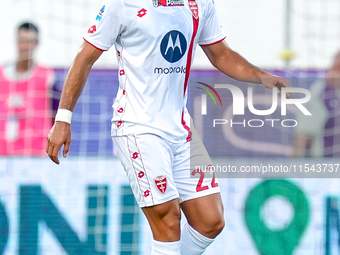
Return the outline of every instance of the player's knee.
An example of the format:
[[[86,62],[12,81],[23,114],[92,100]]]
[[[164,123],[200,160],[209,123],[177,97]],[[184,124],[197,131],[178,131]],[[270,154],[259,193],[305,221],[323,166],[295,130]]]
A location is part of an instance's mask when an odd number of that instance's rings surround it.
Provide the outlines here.
[[[181,214],[180,210],[178,210],[174,209],[170,210],[166,213],[159,215],[162,216],[160,219],[161,220],[163,225],[165,225],[166,229],[170,230],[168,231],[173,231],[178,232],[179,226],[180,226]]]
[[[214,236],[214,238],[219,234],[221,233],[225,225],[225,221],[223,217],[221,218],[217,221],[215,223],[214,228],[212,232]]]
[[[219,209],[214,212],[214,214],[210,214],[210,217],[207,217],[204,223],[203,222],[204,227],[203,229],[205,233],[201,233],[204,235],[210,238],[214,238],[219,234],[220,234],[223,229],[225,225],[224,215],[224,211],[223,204],[220,204]]]
[[[157,216],[161,217],[159,219],[157,229],[158,227],[158,233],[161,233],[162,237],[162,241],[176,241],[179,239],[180,233],[180,226],[181,214],[179,210],[171,210],[166,213],[162,213]]]
[[[223,217],[216,217],[212,219],[211,219],[207,222],[206,223],[204,228],[203,229],[204,233],[200,233],[210,238],[214,238],[219,234],[220,234],[223,229],[225,225],[225,222]]]
[[[180,228],[180,217],[179,217],[176,215],[172,215],[171,217],[167,217],[163,219],[163,222],[162,222],[165,227],[166,230],[168,230],[169,234],[173,235],[173,234],[177,233],[178,235]]]

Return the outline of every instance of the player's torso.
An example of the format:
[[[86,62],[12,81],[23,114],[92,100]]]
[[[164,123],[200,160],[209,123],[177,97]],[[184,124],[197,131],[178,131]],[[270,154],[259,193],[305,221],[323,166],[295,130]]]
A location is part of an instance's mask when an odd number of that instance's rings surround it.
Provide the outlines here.
[[[189,1],[159,1],[157,5],[153,0],[144,0],[140,1],[124,0],[125,23],[120,35],[117,39],[116,46],[118,53],[120,89],[114,107],[114,121],[134,122],[145,126],[151,123],[155,129],[170,128],[165,132],[173,132],[175,136],[180,134],[185,135],[186,131],[181,123],[182,113],[186,100],[185,96],[188,74],[197,43],[201,27],[199,22],[203,13],[203,5],[201,1],[193,2],[189,5]],[[116,127],[119,135],[119,129],[125,127],[120,122]]]

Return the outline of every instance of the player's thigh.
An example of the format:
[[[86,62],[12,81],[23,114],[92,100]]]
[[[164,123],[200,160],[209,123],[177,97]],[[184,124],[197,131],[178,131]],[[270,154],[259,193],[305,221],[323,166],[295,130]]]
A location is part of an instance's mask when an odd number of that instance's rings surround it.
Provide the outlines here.
[[[172,153],[170,148],[166,141],[160,137],[152,134],[142,134],[138,135],[131,135],[116,137],[113,138],[115,148],[125,170],[135,197],[140,207],[154,206],[178,198],[179,195],[173,179],[172,168]]]

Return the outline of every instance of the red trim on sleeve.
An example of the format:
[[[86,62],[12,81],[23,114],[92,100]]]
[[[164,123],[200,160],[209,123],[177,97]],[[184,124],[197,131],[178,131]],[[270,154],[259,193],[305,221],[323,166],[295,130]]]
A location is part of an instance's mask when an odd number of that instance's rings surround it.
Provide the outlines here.
[[[83,37],[84,41],[85,41],[92,46],[97,49],[101,51],[106,51],[108,50],[104,50],[97,47],[88,41],[84,38]]]
[[[223,41],[223,39],[224,41],[226,37],[224,37],[224,38],[215,42],[208,44],[200,44],[200,46],[208,46],[216,44]]]

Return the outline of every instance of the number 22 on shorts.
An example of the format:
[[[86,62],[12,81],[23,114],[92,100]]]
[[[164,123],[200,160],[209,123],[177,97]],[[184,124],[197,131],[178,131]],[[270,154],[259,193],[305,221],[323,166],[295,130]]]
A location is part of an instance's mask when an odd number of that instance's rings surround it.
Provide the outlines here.
[[[202,185],[204,178],[204,172],[200,169],[196,169],[192,172],[192,176],[196,176],[194,175],[199,174],[200,176],[198,183],[196,187],[196,192],[198,192],[209,189],[210,188],[206,185],[207,186],[202,186]],[[211,183],[211,188],[218,187],[218,183],[215,182],[215,173],[214,171],[213,176]],[[208,166],[207,169],[210,169],[211,166]]]

